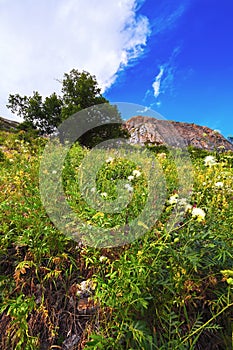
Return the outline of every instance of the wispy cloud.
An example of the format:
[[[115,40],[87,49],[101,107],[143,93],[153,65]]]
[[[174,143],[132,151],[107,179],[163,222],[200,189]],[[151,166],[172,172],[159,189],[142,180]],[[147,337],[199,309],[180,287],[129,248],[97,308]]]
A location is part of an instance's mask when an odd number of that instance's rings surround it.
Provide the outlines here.
[[[136,112],[140,114],[144,114],[148,112],[150,109],[150,107],[148,106],[143,107],[145,108],[140,109],[139,108]]]
[[[164,73],[162,82],[161,83],[161,87],[162,93],[168,93],[172,96],[174,95],[175,91],[175,81],[176,73],[178,69],[177,59],[181,51],[181,47],[177,46],[173,51],[167,62],[163,64]]]
[[[171,55],[168,59],[168,61],[162,64],[158,67],[159,71],[155,77],[151,88],[146,91],[143,101],[146,103],[150,100],[150,106],[153,106],[160,107],[161,103],[160,99],[159,101],[159,96],[162,94],[168,93],[173,96],[175,90],[174,87],[175,83],[175,79],[177,68],[177,63],[176,61],[178,56],[180,52],[180,47],[176,47],[173,51]],[[153,102],[152,100],[153,97]]]
[[[38,90],[45,95],[61,90],[56,80],[62,77],[64,72],[69,72],[72,68],[83,69],[95,74],[99,83],[104,91],[114,83],[119,72],[141,57],[150,34],[150,24],[148,18],[137,14],[137,6],[142,6],[143,0],[129,0],[114,1],[104,0],[88,0],[84,1],[70,0],[43,0],[34,2],[27,0],[20,2],[16,0],[7,1],[0,0],[0,74],[1,78],[0,91],[0,97],[6,101],[9,93],[31,94],[33,90]],[[1,107],[0,114],[3,115],[6,110]]]
[[[159,95],[161,91],[160,90],[161,84],[161,80],[164,73],[164,68],[162,67],[160,67],[160,71],[158,75],[156,76],[155,80],[152,85],[154,92],[154,96],[156,99]]]
[[[159,16],[155,17],[151,26],[153,34],[163,33],[165,31],[173,29],[174,26],[178,24],[178,21],[182,16],[187,9],[190,3],[190,0],[183,0],[181,5],[180,1],[170,0],[164,0],[160,10],[159,12]]]
[[[173,50],[170,56],[167,60],[160,63],[156,70],[157,70],[156,75],[152,84],[152,88],[150,87],[146,92],[144,97],[143,102],[152,106],[160,107],[162,103],[159,98],[162,94],[168,93],[173,96],[175,92],[175,77],[178,69],[177,58],[181,51],[180,46],[176,46]],[[159,7],[158,15],[151,24],[151,29],[152,33],[151,36],[157,36],[164,33],[165,31],[169,31],[173,30],[176,25],[178,25],[180,19],[188,8],[190,4],[190,0],[183,0],[181,5],[180,1],[174,0],[164,0]]]

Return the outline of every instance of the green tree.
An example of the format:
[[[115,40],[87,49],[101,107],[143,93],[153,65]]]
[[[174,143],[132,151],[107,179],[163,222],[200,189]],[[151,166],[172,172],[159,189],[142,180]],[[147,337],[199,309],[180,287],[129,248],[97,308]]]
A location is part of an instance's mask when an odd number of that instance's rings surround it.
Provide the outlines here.
[[[109,141],[112,139],[125,138],[129,136],[125,128],[122,127],[122,120],[120,114],[116,105],[112,105],[107,103],[103,103],[105,104],[95,105],[93,108],[91,107],[86,110],[84,109],[82,113],[83,117],[81,115],[81,111],[79,114],[81,118],[79,118],[78,129],[85,130],[86,127],[89,130],[83,134],[79,139],[79,143],[87,147],[93,147],[104,141]],[[108,144],[110,147],[110,142]]]
[[[24,125],[30,126],[32,128],[34,127],[39,130],[41,134],[48,134],[52,133],[55,129],[61,122],[61,111],[63,103],[60,97],[58,97],[54,92],[50,97],[46,97],[44,102],[42,97],[39,93],[34,91],[32,96],[25,96],[23,97],[18,94],[12,95],[10,93],[7,106],[11,111],[12,113],[16,114],[24,119]]]
[[[121,126],[122,120],[116,106],[111,106],[108,100],[104,98],[98,85],[96,77],[85,71],[80,72],[74,69],[69,72],[64,74],[63,80],[59,81],[62,85],[61,96],[58,96],[55,92],[51,95],[43,100],[42,96],[35,90],[32,96],[23,96],[10,94],[7,106],[11,111],[24,119],[24,127],[36,128],[42,134],[52,134],[60,124],[65,120],[76,113],[92,106],[105,104],[105,108],[101,109],[101,113],[91,110],[85,116],[86,120],[81,121],[90,125],[89,131],[80,137],[79,142],[83,145],[91,147],[104,140],[110,138],[125,137],[126,133]],[[104,126],[104,120],[108,124]]]
[[[96,77],[85,71],[81,72],[73,68],[69,73],[65,73],[62,82],[62,92],[63,96],[62,98],[63,102],[62,115],[63,120],[77,112],[91,106],[110,102],[106,99],[105,99],[101,93],[101,90],[97,82]]]

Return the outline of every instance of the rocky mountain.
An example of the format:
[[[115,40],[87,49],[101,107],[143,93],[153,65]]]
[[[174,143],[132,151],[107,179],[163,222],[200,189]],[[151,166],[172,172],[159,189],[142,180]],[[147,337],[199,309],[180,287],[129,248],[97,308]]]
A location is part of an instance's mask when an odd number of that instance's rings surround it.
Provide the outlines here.
[[[168,145],[184,148],[190,145],[197,148],[209,150],[222,149],[233,151],[233,144],[231,143],[218,132],[207,127],[194,124],[151,118],[153,117],[135,116],[125,122],[125,127],[130,135],[130,143],[133,144]],[[12,130],[16,129],[19,123],[15,121],[0,117],[0,130]]]
[[[19,124],[18,122],[11,120],[6,119],[2,117],[0,117],[0,130],[7,130],[16,129]]]
[[[194,124],[164,120],[161,120],[149,117],[139,116],[135,116],[125,122],[125,127],[130,135],[130,143],[133,144],[168,145],[184,148],[190,145],[197,148],[209,150],[222,149],[233,151],[233,144],[232,144],[218,132],[207,127]]]

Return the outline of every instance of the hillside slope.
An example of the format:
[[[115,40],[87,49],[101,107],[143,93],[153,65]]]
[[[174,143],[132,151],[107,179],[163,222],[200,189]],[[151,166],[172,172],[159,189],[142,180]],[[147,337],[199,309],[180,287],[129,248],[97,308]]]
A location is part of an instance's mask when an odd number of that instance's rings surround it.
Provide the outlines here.
[[[164,120],[160,120],[150,117],[136,116],[126,121],[125,126],[130,135],[130,143],[135,144],[151,144],[156,145],[167,144],[173,146],[184,147],[191,146],[202,149],[211,150],[222,148],[226,150],[233,150],[233,145],[219,133],[207,127],[194,124]]]
[[[0,117],[0,130],[7,130],[16,129],[19,124],[18,122],[11,120],[5,119],[7,118]]]
[[[141,116],[135,116],[125,122],[125,127],[130,135],[130,144],[147,144],[158,145],[167,144],[171,146],[186,147],[189,145],[200,149],[212,150],[217,149],[233,150],[233,145],[223,136],[220,133],[205,126],[201,126],[194,124],[164,120],[159,120],[154,118]],[[0,117],[0,130],[15,130],[20,123],[15,121]]]

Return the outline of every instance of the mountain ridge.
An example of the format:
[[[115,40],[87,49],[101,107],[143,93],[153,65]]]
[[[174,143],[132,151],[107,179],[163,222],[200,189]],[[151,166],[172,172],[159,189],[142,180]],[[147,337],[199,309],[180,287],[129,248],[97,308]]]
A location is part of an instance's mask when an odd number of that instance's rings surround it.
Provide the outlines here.
[[[179,122],[168,120],[158,119],[151,117],[142,116],[138,115],[131,118],[124,123],[124,126],[130,135],[129,142],[132,144],[138,144],[143,145],[147,144],[152,145],[165,145],[184,148],[188,146],[192,146],[196,148],[211,150],[220,149],[233,151],[233,144],[217,131],[205,126],[201,126],[193,123]]]
[[[147,144],[152,145],[166,145],[184,148],[188,146],[192,146],[196,148],[211,150],[220,149],[233,151],[233,144],[218,132],[208,127],[198,125],[194,123],[180,122],[155,118],[147,116],[139,116],[141,115],[132,117],[124,122],[124,127],[128,132],[130,136],[128,141],[132,144],[138,144],[143,145]],[[8,131],[17,129],[20,124],[19,122],[0,117],[0,130],[4,130]]]
[[[7,119],[2,117],[0,117],[0,130],[4,130],[8,131],[12,129],[14,129],[15,130],[20,123],[16,121]]]

